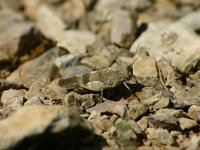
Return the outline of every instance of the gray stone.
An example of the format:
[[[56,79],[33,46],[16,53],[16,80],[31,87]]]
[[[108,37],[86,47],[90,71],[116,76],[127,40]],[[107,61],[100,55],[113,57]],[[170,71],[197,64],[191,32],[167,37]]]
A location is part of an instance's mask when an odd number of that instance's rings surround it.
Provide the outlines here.
[[[167,114],[173,116],[177,118],[183,116],[184,114],[183,110],[179,109],[180,110],[173,109],[166,108],[162,109],[158,109],[160,110],[156,111],[156,114]]]
[[[161,100],[162,96],[161,93],[159,93],[155,95],[146,99],[142,102],[144,105],[149,106],[153,105],[160,100]]]
[[[178,118],[178,120],[180,124],[180,126],[182,130],[189,129],[190,129],[197,126],[198,125],[196,121],[186,118],[181,117],[183,118]]]
[[[54,62],[55,64],[59,69],[59,70],[63,71],[62,70],[67,68],[71,66],[72,67],[77,66],[75,65],[79,65],[80,61],[79,63],[80,59],[81,59],[86,56],[88,55],[86,54],[81,54],[79,53],[75,54],[77,53],[73,53],[71,54],[67,54],[57,57]]]
[[[58,71],[57,67],[53,63],[55,59],[59,54],[59,50],[58,48],[54,48],[46,52],[40,56],[32,60],[26,62],[19,67],[18,71],[19,77],[24,86],[28,87],[29,88],[33,82],[34,82],[40,79],[48,80],[50,81],[57,77],[58,77]]]
[[[39,96],[34,96],[32,97],[25,102],[24,105],[24,106],[33,105],[42,105],[43,103],[43,101],[41,100]]]
[[[178,125],[177,119],[174,117],[170,115],[166,114],[158,114],[150,116],[149,115],[148,119],[151,124],[155,127],[159,127],[167,129],[172,129],[177,127]]]
[[[9,90],[3,91],[1,97],[1,103],[5,106],[7,106],[14,102],[21,101],[23,101],[23,97],[25,96],[26,90],[15,90],[11,89]]]
[[[182,72],[187,72],[194,67],[197,63],[200,57],[200,48],[197,46],[200,40],[198,36],[195,32],[195,30],[199,28],[200,24],[198,23],[196,19],[200,16],[200,12],[198,11],[187,15],[176,22],[170,25],[166,25],[161,27],[161,23],[150,23],[148,26],[148,30],[139,37],[133,44],[130,50],[131,52],[135,52],[138,45],[139,44],[140,45],[139,49],[142,49],[148,52],[152,58],[153,57],[157,60],[163,59],[163,58],[168,60],[172,65]],[[154,35],[154,38],[152,38],[152,35]]]
[[[102,103],[96,104],[95,106],[88,109],[86,111],[91,113],[92,112],[94,111],[98,113],[108,112],[113,113],[118,113],[116,114],[120,115],[124,116],[127,110],[127,106],[125,106],[129,103],[128,102],[127,100],[122,100],[114,102],[115,101],[106,100]]]
[[[180,98],[173,101],[173,104],[174,108],[183,108],[188,107],[192,105],[195,105],[200,106],[200,97],[190,97],[192,98],[188,97],[184,98],[185,97],[181,98]]]
[[[13,90],[11,89],[3,92],[1,97],[1,101],[4,106],[1,114],[2,114],[3,117],[5,117],[16,111],[22,107],[24,103],[24,96],[26,92],[26,90]]]
[[[116,11],[113,17],[111,31],[111,42],[116,44],[122,47],[129,48],[131,45],[134,39],[135,38],[133,34],[136,30],[136,25],[137,17],[136,13],[133,13],[133,11],[119,9],[119,10]]]
[[[194,105],[190,107],[188,111],[188,116],[193,119],[197,121],[200,121],[200,106],[196,106]]]
[[[68,30],[61,34],[57,40],[57,46],[60,47],[64,48],[70,52],[71,53],[85,53],[86,51],[86,46],[89,45],[93,44],[97,39],[96,35],[91,32],[87,31]],[[77,44],[78,43],[80,44]]]
[[[54,40],[55,41],[61,36],[64,31],[64,30],[67,26],[64,22],[59,16],[59,15],[55,13],[56,12],[52,10],[50,6],[43,4],[41,5],[35,4],[35,8],[33,5],[33,1],[32,3],[29,3],[25,2],[27,7],[30,10],[27,10],[30,16],[35,19],[36,25],[43,34],[50,39]],[[30,11],[34,11],[34,13],[32,12]]]
[[[138,57],[132,66],[133,68],[133,74],[138,77],[144,77],[142,78],[149,77],[157,77],[158,75],[155,61],[152,57],[146,56],[141,56],[143,57]]]
[[[62,147],[66,147],[85,144],[92,141],[91,127],[89,124],[75,113],[70,110],[65,108],[61,106],[46,106],[38,105],[36,106],[26,106],[21,109],[11,116],[5,119],[0,121],[0,148],[3,149],[23,148],[26,149],[34,146],[34,148],[38,149],[46,147],[47,149],[52,148],[59,148],[59,143]],[[83,139],[81,135],[85,135]],[[41,141],[42,138],[42,143]]]

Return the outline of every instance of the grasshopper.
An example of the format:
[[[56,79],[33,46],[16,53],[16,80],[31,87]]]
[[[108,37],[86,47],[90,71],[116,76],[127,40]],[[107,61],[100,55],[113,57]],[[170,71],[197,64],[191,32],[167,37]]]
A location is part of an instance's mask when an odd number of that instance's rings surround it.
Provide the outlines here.
[[[118,67],[114,68],[111,67],[95,71],[90,72],[92,73],[87,74],[83,74],[77,75],[73,77],[67,78],[63,78],[59,79],[58,84],[60,86],[69,89],[67,90],[72,90],[76,89],[81,90],[85,89],[91,91],[99,92],[109,88],[112,88],[117,86],[123,83],[131,78],[133,74],[132,67],[132,65],[119,65]]]
[[[132,78],[133,76],[133,70],[132,66],[137,59],[137,58],[134,57],[131,65],[118,65],[118,67],[114,68],[111,67],[95,71],[90,72],[92,73],[87,74],[83,74],[77,75],[73,77],[67,78],[63,78],[59,79],[58,84],[58,85],[67,89],[68,90],[75,90],[79,91],[80,90],[82,91],[86,90],[98,92],[102,91],[101,95],[103,95],[103,90],[116,87],[120,85],[120,84],[124,84],[126,88],[130,91],[130,89],[125,82]],[[138,45],[136,52],[137,54],[137,52],[139,45]]]

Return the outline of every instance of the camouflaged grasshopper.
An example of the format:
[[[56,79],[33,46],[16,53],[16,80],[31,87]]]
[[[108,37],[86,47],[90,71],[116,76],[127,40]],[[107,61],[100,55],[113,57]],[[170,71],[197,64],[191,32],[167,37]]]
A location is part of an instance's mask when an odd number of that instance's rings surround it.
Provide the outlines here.
[[[130,91],[130,89],[125,82],[132,78],[133,76],[133,71],[132,66],[137,59],[137,58],[134,57],[131,65],[119,65],[115,68],[110,67],[103,69],[95,71],[90,72],[92,73],[87,74],[83,74],[77,75],[73,77],[67,78],[63,78],[59,79],[58,84],[58,85],[67,89],[67,90],[71,90],[82,91],[86,90],[98,92],[102,92],[103,94],[103,90],[116,87],[120,85],[120,84],[124,84],[126,88]],[[136,52],[136,54],[139,46],[139,45],[138,45]]]
[[[92,73],[87,74],[83,74],[77,75],[73,77],[67,78],[63,78],[59,79],[58,84],[60,86],[65,88],[69,90],[86,90],[98,92],[102,91],[106,89],[115,87],[123,83],[131,78],[133,74],[132,67],[132,65],[121,65],[113,69],[112,67],[111,67],[95,71],[90,72]]]

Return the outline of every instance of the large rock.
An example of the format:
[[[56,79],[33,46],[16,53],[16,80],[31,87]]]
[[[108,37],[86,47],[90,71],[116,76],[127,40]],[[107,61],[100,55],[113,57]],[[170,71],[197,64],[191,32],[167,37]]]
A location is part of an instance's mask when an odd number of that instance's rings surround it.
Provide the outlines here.
[[[4,60],[13,58],[16,55],[22,55],[26,53],[30,52],[31,49],[38,44],[41,39],[41,37],[39,33],[34,27],[32,23],[24,20],[23,16],[10,10],[4,9],[3,8],[0,12],[0,33],[1,31],[0,38],[0,61],[4,61]]]
[[[194,67],[197,63],[200,57],[200,48],[199,44],[200,40],[199,36],[196,34],[196,30],[200,28],[200,24],[196,18],[200,17],[200,11],[189,14],[178,21],[172,24],[166,25],[166,23],[165,22],[159,23],[150,23],[148,26],[148,30],[143,33],[137,40],[138,41],[134,42],[130,50],[132,52],[136,52],[136,50],[139,43],[139,49],[146,51],[153,57],[157,60],[163,59],[163,58],[171,62],[172,66],[173,66],[182,72],[187,72]],[[152,37],[153,34],[153,39]]]
[[[50,39],[55,40],[64,32],[64,30],[67,26],[59,16],[47,5],[43,4],[44,5],[34,6],[36,7],[34,11],[35,11],[34,15],[33,16],[35,20],[36,24],[36,25],[46,37]],[[32,7],[32,12],[33,10],[33,6],[29,6],[31,4],[26,4],[28,5],[27,8],[30,7]]]
[[[86,143],[91,141],[91,129],[89,124],[72,111],[61,106],[49,106],[39,105],[37,106],[26,106],[21,109],[7,119],[0,121],[0,149],[14,149],[12,148],[21,149],[28,149],[34,147],[34,149],[46,148],[47,149],[53,148],[54,149],[66,148],[79,146]]]
[[[120,46],[123,47],[129,48],[131,45],[135,37],[134,38],[134,33],[136,29],[136,25],[137,17],[136,12],[134,15],[133,11],[123,10],[117,10],[115,13],[115,14],[112,21],[111,36],[111,42],[114,43],[115,43]]]
[[[86,51],[86,46],[88,45],[92,45],[97,39],[96,35],[91,32],[87,31],[68,30],[64,32],[61,33],[59,37],[58,36],[56,40],[57,42],[57,46],[60,47],[67,49],[70,53],[85,53]]]
[[[23,64],[17,69],[17,73],[14,73],[10,75],[7,79],[10,81],[17,80],[18,77],[23,84],[23,85],[29,88],[33,82],[38,81],[36,80],[42,79],[50,81],[58,76],[58,71],[56,66],[54,63],[55,59],[59,56],[59,49],[57,48],[53,48],[35,59],[29,61]]]

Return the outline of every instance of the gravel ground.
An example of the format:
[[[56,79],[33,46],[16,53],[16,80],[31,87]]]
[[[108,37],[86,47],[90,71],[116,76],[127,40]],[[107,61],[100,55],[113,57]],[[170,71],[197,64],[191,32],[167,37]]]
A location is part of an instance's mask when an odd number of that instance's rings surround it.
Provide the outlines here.
[[[0,149],[5,150],[9,149],[18,150],[36,150],[40,149],[73,150],[200,150],[200,144],[200,24],[200,1],[195,0],[67,0],[0,0]]]

